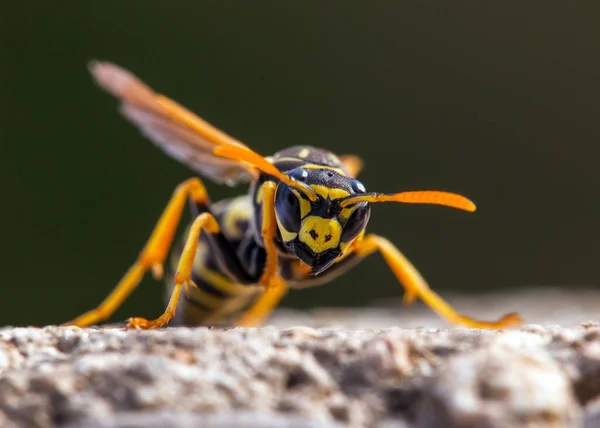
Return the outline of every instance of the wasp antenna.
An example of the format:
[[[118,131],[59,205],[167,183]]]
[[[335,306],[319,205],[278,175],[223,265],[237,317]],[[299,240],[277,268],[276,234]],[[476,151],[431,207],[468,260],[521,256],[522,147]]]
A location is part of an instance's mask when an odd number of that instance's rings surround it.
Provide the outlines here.
[[[453,193],[441,191],[427,190],[429,191],[411,191],[392,194],[370,193],[349,196],[339,203],[343,207],[360,202],[397,202],[419,204],[429,204],[440,205],[472,212],[476,211],[476,205],[469,199],[461,195]]]
[[[307,185],[284,174],[274,165],[262,156],[246,147],[229,145],[222,145],[214,148],[213,153],[222,157],[246,163],[256,168],[264,173],[272,176],[283,182],[287,185],[299,191],[308,197],[312,201],[319,199],[314,190]]]

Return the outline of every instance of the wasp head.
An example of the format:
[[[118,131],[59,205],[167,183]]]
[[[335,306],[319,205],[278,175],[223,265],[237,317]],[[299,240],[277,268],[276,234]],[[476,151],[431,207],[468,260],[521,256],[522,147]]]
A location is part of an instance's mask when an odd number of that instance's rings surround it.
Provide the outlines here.
[[[291,177],[308,185],[317,195],[314,201],[298,190],[280,181],[275,198],[275,212],[279,232],[286,249],[312,268],[311,273],[316,275],[326,270],[344,253],[352,242],[364,231],[370,216],[370,206],[366,201],[342,207],[340,201],[352,195],[366,192],[363,184],[357,180],[339,173],[335,169],[325,168],[296,168],[286,173]]]

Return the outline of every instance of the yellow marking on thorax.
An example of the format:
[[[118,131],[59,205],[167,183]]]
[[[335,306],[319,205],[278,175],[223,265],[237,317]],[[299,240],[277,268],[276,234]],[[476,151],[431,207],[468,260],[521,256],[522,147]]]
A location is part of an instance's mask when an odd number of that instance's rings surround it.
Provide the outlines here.
[[[255,202],[258,204],[260,204],[262,203],[263,191],[263,183],[262,185],[261,183],[256,192]]]
[[[310,150],[307,148],[303,148],[298,154],[299,157],[301,158],[305,158],[310,154]]]
[[[222,228],[227,236],[234,239],[241,239],[243,236],[243,231],[238,227],[237,223],[240,221],[246,221],[250,218],[251,212],[251,207],[247,197],[241,197],[232,201],[226,208],[226,210],[223,216],[222,224]]]
[[[351,194],[345,190],[337,188],[332,188],[321,185],[311,184],[310,187],[319,195],[325,199],[329,198],[330,200],[340,199],[346,197]]]
[[[343,176],[348,176],[341,168],[332,166],[319,164],[309,163],[302,163],[294,167],[296,168],[315,169],[322,169],[334,171]],[[274,162],[278,163],[281,162],[306,162],[300,155],[297,157],[283,157],[274,159]],[[335,163],[339,163],[339,159],[337,159]]]
[[[337,247],[340,241],[342,230],[340,223],[336,219],[317,217],[319,216],[308,216],[302,223],[302,225],[299,236],[300,241],[305,243],[313,252],[318,253]]]
[[[311,203],[307,199],[303,198],[297,190],[293,189],[292,190],[292,191],[296,196],[299,201],[300,205],[300,217],[303,218],[307,216],[310,213],[311,209]]]
[[[303,162],[303,160],[299,158],[295,157],[292,157],[287,156],[283,157],[279,157],[273,160],[276,162],[289,162],[293,161],[298,162]]]
[[[331,162],[334,163],[340,164],[342,163],[339,157],[336,155],[330,152],[329,154],[328,152],[328,156]]]

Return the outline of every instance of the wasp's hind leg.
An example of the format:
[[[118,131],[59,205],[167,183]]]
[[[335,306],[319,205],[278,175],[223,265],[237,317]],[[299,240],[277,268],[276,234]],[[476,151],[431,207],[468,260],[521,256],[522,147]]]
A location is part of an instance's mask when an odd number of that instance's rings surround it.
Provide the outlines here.
[[[261,325],[264,321],[272,312],[282,299],[287,293],[288,289],[286,283],[281,283],[280,285],[264,289],[262,293],[249,309],[245,312],[235,321],[235,325],[241,327],[255,327]]]
[[[134,290],[148,270],[152,270],[156,279],[162,277],[164,261],[170,248],[187,199],[190,198],[199,205],[206,205],[210,202],[202,181],[197,178],[192,178],[180,184],[175,190],[171,199],[163,212],[143,250],[138,257],[137,261],[132,265],[114,289],[98,307],[64,324],[85,327],[108,319]]]
[[[429,287],[426,282],[416,269],[396,247],[388,240],[380,236],[370,234],[358,243],[355,254],[359,256],[366,256],[376,251],[380,252],[390,268],[406,290],[405,302],[411,302],[418,297],[441,317],[453,324],[460,324],[472,328],[495,329],[510,327],[520,324],[522,320],[518,314],[514,313],[507,314],[495,321],[478,320],[458,313]]]
[[[179,302],[182,287],[195,286],[191,278],[194,259],[201,231],[204,230],[210,233],[215,234],[220,232],[220,227],[216,219],[211,213],[205,212],[196,217],[190,228],[188,235],[182,254],[181,254],[175,275],[175,281],[167,307],[162,315],[154,320],[148,320],[144,318],[131,318],[128,323],[128,327],[132,328],[145,329],[159,328],[167,324],[174,317],[177,306]]]

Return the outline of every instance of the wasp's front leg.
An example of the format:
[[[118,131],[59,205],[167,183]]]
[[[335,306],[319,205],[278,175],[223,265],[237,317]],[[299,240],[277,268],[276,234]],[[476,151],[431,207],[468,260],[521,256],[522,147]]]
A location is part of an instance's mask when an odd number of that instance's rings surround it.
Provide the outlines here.
[[[430,288],[427,283],[410,261],[387,239],[372,233],[356,244],[355,255],[360,256],[367,256],[375,251],[379,251],[397,278],[406,290],[405,301],[411,302],[418,297],[441,317],[453,324],[460,324],[472,328],[497,329],[511,327],[522,323],[522,318],[516,313],[507,314],[495,321],[478,320],[458,313],[446,302]]]
[[[255,326],[261,324],[266,317],[271,313],[285,295],[288,288],[279,271],[279,260],[278,251],[274,241],[277,231],[277,227],[275,215],[275,197],[276,185],[273,181],[268,181],[263,184],[262,209],[262,228],[261,232],[266,252],[266,261],[264,270],[258,283],[264,287],[263,292],[248,310],[236,321],[236,325],[241,326]]]
[[[273,181],[268,181],[263,184],[262,209],[262,227],[261,234],[264,244],[266,252],[266,262],[264,270],[258,283],[268,288],[273,288],[282,286],[284,282],[279,272],[279,257],[277,248],[274,240],[277,233],[277,227],[275,215],[275,197],[276,185]]]

